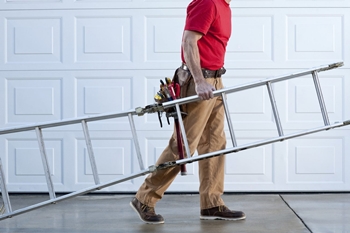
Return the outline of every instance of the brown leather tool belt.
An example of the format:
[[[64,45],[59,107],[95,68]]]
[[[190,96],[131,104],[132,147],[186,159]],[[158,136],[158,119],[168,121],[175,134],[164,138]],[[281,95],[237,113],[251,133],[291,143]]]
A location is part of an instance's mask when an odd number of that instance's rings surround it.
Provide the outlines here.
[[[202,71],[204,78],[219,78],[224,74],[226,73],[226,69],[223,67],[217,70],[210,70],[202,68]],[[182,69],[187,71],[190,72],[190,71],[187,65],[183,63],[182,63],[181,67]]]

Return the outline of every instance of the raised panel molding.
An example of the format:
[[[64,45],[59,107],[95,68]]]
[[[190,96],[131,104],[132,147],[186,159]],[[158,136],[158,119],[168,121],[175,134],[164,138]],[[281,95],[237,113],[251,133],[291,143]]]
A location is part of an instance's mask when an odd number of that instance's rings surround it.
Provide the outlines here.
[[[62,111],[61,107],[62,101],[62,80],[60,79],[43,77],[43,78],[36,77],[28,78],[6,78],[6,108],[4,112],[6,113],[6,123],[21,123],[41,121],[57,120],[62,119]]]
[[[14,89],[15,93],[15,115],[54,115],[54,89],[49,87],[38,88],[34,87],[29,88],[18,87]]]
[[[15,175],[18,176],[45,176],[44,171],[42,163],[42,161],[39,148],[35,149],[31,148],[16,148],[15,151]],[[53,148],[46,148],[47,158],[50,169],[51,175],[53,176],[55,175],[54,158],[54,152]],[[31,166],[27,165],[31,164]]]
[[[323,121],[321,110],[313,81],[311,75],[306,77],[290,80],[288,82],[288,110],[287,122],[309,122],[315,123]],[[343,102],[344,104],[343,89],[344,77],[338,76],[329,76],[323,73],[320,80],[322,92],[328,115],[331,121],[337,121],[343,117]]]
[[[180,54],[181,44],[183,29],[184,25],[185,15],[173,15],[168,17],[160,16],[146,16],[145,20],[146,28],[146,35],[145,40],[146,48],[146,58],[145,62],[160,62],[162,63],[167,62],[180,61]]]
[[[257,184],[263,185],[270,184],[274,184],[274,169],[273,171],[274,165],[273,164],[274,158],[273,151],[273,147],[271,144],[262,147],[254,148],[248,150],[235,153],[228,154],[226,155],[225,174],[226,183],[231,185],[238,184],[242,185]],[[249,139],[245,138],[237,137],[238,145],[243,145],[262,140],[257,138],[251,137]],[[230,138],[227,138],[227,148],[232,148],[232,143]]]
[[[77,115],[80,116],[92,114],[100,114],[108,112],[116,112],[126,110],[132,108],[131,103],[132,94],[131,83],[131,77],[108,77],[103,76],[99,77],[76,77],[77,83],[76,89],[77,109]]]
[[[100,175],[127,175],[124,170],[125,162],[125,156],[131,156],[129,155],[125,155],[123,147],[110,147],[112,148],[104,147],[95,147],[94,149],[94,153],[97,167],[99,168],[98,173]],[[92,171],[91,166],[89,155],[87,150],[85,147],[84,152],[84,165],[85,163],[84,175],[93,175]]]
[[[85,16],[75,18],[76,24],[76,43],[75,45],[76,49],[75,62],[79,63],[90,62],[98,63],[109,62],[131,62],[131,17],[113,17],[103,16],[99,17],[95,16]]]
[[[296,60],[300,61],[305,60],[331,60],[329,59],[338,60],[343,60],[344,58],[343,40],[344,28],[343,21],[344,23],[343,15],[335,16],[327,14],[321,15],[308,15],[287,15],[288,35],[288,41],[287,46],[288,50],[287,60],[290,61]]]
[[[288,143],[288,183],[298,183],[302,184],[309,183],[340,183],[344,182],[344,175],[343,164],[344,160],[343,142],[342,138],[314,138],[310,137],[306,139],[301,138],[292,140]]]
[[[295,173],[298,174],[335,174],[335,147],[325,146],[314,147],[310,146],[299,146],[301,147],[296,147],[295,158],[296,165],[296,169]]]
[[[6,51],[7,51],[5,63],[48,63],[62,63],[61,52],[61,31],[62,27],[61,18],[52,18],[24,17],[22,18],[7,18],[6,23],[7,23],[6,40]]]
[[[7,140],[7,146],[9,155],[8,158],[8,184],[12,186],[18,184],[24,185],[27,191],[32,190],[33,192],[35,187],[30,187],[32,182],[43,187],[47,187],[40,151],[38,147],[38,143],[35,139],[25,138],[18,138]],[[61,140],[53,139],[45,140],[46,149],[48,162],[52,176],[52,179],[55,185],[63,185],[63,165],[62,142]]]
[[[241,16],[234,13],[232,20],[232,37],[229,42],[227,48],[226,63],[230,62],[239,61],[248,61],[253,62],[260,61],[264,61],[273,62],[273,30],[274,30],[272,22],[273,22],[273,16],[261,16],[252,14],[248,16]]]
[[[132,140],[128,137],[122,137],[118,138],[109,136],[104,138],[102,137],[95,138],[94,135],[91,135],[91,139],[94,150],[96,165],[99,176],[101,182],[104,182],[131,174],[132,172],[132,160],[133,154],[132,145],[133,147]],[[76,151],[77,149],[76,159],[77,163],[76,168],[76,183],[79,184],[90,184],[90,185],[94,182],[92,174],[90,161],[87,152],[85,140],[80,138],[76,138]],[[126,182],[126,184],[131,184],[132,180]]]
[[[255,88],[241,91],[233,93],[227,95],[229,109],[233,123],[234,127],[241,127],[245,125],[250,128],[252,124],[256,125],[256,126],[270,129],[275,127],[273,121],[273,115],[271,106],[266,86],[262,86]],[[238,86],[244,84],[253,82],[265,78],[264,76],[256,76],[251,73],[250,75],[244,75],[244,74],[231,76],[228,73],[223,81],[225,87],[231,87]]]

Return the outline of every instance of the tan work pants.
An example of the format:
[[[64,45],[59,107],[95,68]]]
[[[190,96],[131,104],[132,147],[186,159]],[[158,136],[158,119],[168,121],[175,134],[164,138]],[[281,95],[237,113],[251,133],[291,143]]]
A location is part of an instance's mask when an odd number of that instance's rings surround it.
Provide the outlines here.
[[[194,102],[186,105],[186,111],[188,114],[183,121],[190,149],[191,157],[197,149],[199,155],[220,150],[225,149],[226,145],[226,138],[224,132],[224,110],[221,96],[209,100]],[[224,182],[224,169],[225,157],[223,155],[199,161],[200,197],[200,208],[205,209],[214,207],[224,205],[221,195],[223,194]],[[164,193],[179,173],[181,167],[177,166],[168,169],[156,171],[148,176],[137,192],[136,197],[140,202],[154,208],[157,201],[161,199]],[[175,130],[167,146],[159,158],[156,165],[179,159],[176,138],[176,132]],[[206,81],[215,87],[217,90],[223,88],[222,78],[207,78]],[[187,85],[188,85],[186,96],[196,95],[195,86],[192,77]],[[183,75],[183,70],[179,69],[178,73],[180,80]]]

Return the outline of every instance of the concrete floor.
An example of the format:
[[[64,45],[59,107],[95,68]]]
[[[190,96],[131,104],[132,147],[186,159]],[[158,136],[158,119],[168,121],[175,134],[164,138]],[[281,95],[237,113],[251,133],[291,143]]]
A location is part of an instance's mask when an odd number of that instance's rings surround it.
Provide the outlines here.
[[[150,225],[142,223],[129,205],[132,195],[106,195],[99,194],[78,197],[23,214],[12,218],[0,221],[0,233],[12,232],[59,233],[75,233],[79,232],[94,233],[120,232],[125,233],[150,232],[155,233],[173,233],[177,232],[186,233],[211,232],[220,233],[233,232],[266,233],[298,233],[319,232],[350,233],[350,194],[285,194],[281,195],[275,194],[233,195],[228,194],[224,195],[225,203],[232,209],[243,210],[247,216],[247,220],[237,221],[211,221],[199,219],[199,195],[165,195],[163,200],[159,202],[156,209],[157,213],[162,214],[165,219],[165,224],[157,225]],[[11,195],[11,202],[13,210],[46,200],[48,196],[36,195]]]

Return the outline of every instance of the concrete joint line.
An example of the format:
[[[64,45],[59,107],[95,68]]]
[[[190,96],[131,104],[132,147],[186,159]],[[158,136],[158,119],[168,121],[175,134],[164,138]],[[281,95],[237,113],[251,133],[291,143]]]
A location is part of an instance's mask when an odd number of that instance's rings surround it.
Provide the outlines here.
[[[314,233],[312,231],[307,225],[304,221],[296,212],[288,203],[282,196],[282,195],[279,194],[279,195],[282,200],[288,207],[299,219],[303,224],[309,231],[310,233]]]

